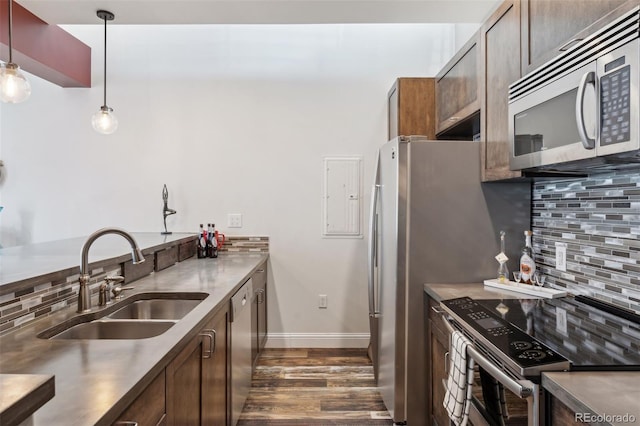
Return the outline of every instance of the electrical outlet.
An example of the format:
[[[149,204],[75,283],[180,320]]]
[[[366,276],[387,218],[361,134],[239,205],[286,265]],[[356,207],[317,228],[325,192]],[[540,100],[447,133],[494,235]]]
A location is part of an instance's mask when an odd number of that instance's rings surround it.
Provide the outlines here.
[[[565,243],[556,242],[555,244],[556,250],[556,268],[560,271],[566,271],[566,254],[567,244]]]
[[[319,294],[318,307],[322,309],[326,309],[328,306],[327,294]]]
[[[242,214],[238,213],[233,213],[235,214],[228,214],[227,220],[227,226],[230,228],[241,228],[242,226]]]
[[[565,309],[560,308],[556,308],[556,330],[563,334],[567,335],[567,313]]]

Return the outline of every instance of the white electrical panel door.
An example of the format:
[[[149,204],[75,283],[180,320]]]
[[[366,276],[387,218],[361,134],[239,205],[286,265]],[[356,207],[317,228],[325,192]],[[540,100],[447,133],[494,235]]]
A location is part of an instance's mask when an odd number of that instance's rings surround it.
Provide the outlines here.
[[[362,237],[361,226],[361,157],[324,157],[323,217],[323,236],[330,237]]]

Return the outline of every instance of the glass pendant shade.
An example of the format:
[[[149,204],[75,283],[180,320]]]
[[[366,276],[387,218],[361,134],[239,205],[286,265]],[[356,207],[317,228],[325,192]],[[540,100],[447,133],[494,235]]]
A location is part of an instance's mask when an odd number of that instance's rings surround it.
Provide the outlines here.
[[[118,121],[112,109],[106,106],[102,106],[100,110],[93,114],[92,119],[92,125],[94,130],[102,134],[112,134],[117,130],[118,126]]]
[[[31,93],[31,86],[20,70],[19,66],[13,62],[12,49],[12,6],[13,0],[8,0],[8,43],[9,53],[8,62],[0,67],[0,101],[7,103],[19,103],[28,99]]]
[[[8,63],[0,68],[0,101],[8,103],[19,103],[28,99],[31,93],[31,86],[20,70],[19,66],[13,63]]]
[[[114,133],[118,127],[118,121],[116,117],[113,113],[113,109],[107,106],[107,25],[107,21],[114,19],[114,14],[108,11],[102,10],[97,10],[97,16],[104,21],[104,84],[103,91],[104,101],[99,111],[93,114],[92,119],[92,126],[96,132],[107,135]]]

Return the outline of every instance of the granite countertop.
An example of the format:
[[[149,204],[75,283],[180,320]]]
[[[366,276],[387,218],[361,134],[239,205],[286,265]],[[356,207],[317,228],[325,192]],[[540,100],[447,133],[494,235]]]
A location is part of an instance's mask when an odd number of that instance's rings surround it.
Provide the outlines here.
[[[81,257],[81,251],[87,237],[76,238],[4,248],[0,248],[0,295],[17,290],[23,281],[30,281],[37,277],[63,271],[79,272]],[[108,234],[99,238],[92,244],[89,255],[89,262],[91,263],[123,256],[130,257],[131,249],[129,244],[122,236]],[[186,240],[194,237],[195,233],[173,233],[169,235],[163,235],[159,233],[132,232],[131,234],[143,251],[152,247],[156,250],[162,249],[164,245],[174,245],[182,240]]]
[[[53,397],[55,393],[54,376],[50,375],[3,374],[0,374],[0,425],[17,425],[27,419],[39,408]]]
[[[153,338],[130,340],[73,340],[39,339],[36,334],[77,315],[73,306],[0,337],[0,374],[40,374],[55,375],[56,396],[38,410],[33,417],[35,426],[64,424],[68,426],[109,425],[162,370],[186,342],[193,338],[205,324],[210,314],[222,306],[267,258],[268,254],[222,254],[216,259],[188,259],[160,272],[155,273],[130,284],[136,288],[128,294],[159,291],[202,292],[209,294],[199,305],[163,334]]]
[[[577,371],[579,372],[553,372],[543,373],[542,380],[542,386],[577,414],[582,415],[585,423],[621,426],[640,422],[640,406],[638,402],[640,398],[640,372]],[[589,421],[585,416],[592,416]]]
[[[640,421],[640,406],[636,403],[640,398],[640,372],[578,371],[580,372],[550,372],[542,374],[542,386],[576,413],[597,416],[591,424],[606,425],[618,425],[633,424]],[[532,296],[485,286],[481,283],[472,283],[468,284],[425,284],[424,288],[426,293],[437,301],[467,296],[474,299],[517,298],[532,298]]]

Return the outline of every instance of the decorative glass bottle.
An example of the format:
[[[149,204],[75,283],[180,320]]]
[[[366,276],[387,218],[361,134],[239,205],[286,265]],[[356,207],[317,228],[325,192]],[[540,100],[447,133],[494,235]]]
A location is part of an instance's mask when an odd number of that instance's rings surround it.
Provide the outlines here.
[[[527,284],[532,284],[534,275],[536,271],[536,267],[535,262],[533,256],[533,250],[531,240],[533,234],[531,230],[526,230],[528,231],[524,231],[525,237],[525,245],[522,250],[520,261],[520,282]]]
[[[508,258],[505,254],[505,231],[500,231],[500,240],[501,250],[500,254],[496,258],[499,263],[499,267],[497,273],[497,278],[500,283],[508,283],[509,279],[509,273],[507,265]]]

